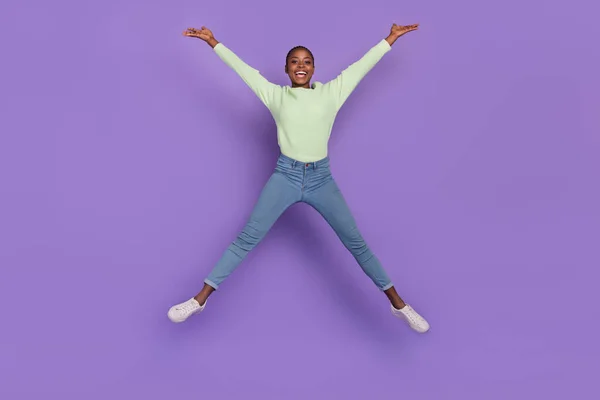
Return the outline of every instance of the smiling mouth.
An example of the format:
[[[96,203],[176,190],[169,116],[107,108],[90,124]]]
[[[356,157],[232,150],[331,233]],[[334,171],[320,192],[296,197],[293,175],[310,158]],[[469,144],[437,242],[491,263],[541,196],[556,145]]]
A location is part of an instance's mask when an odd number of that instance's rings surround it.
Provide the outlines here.
[[[299,72],[295,72],[295,76],[299,77],[303,77],[307,76],[307,73],[303,71],[297,71]]]

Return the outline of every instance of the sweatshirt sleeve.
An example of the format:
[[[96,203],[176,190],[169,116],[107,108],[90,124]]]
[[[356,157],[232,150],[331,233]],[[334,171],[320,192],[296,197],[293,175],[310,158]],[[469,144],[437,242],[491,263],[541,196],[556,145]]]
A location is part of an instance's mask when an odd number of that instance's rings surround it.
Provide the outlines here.
[[[333,98],[338,108],[341,107],[360,82],[366,75],[382,58],[385,54],[391,50],[391,45],[384,39],[373,47],[360,59],[341,72],[337,77],[325,84],[329,93]]]
[[[267,107],[270,108],[275,98],[276,93],[280,87],[270,82],[260,74],[260,72],[248,65],[222,43],[218,43],[214,48],[215,53],[220,57],[222,61],[234,70]]]

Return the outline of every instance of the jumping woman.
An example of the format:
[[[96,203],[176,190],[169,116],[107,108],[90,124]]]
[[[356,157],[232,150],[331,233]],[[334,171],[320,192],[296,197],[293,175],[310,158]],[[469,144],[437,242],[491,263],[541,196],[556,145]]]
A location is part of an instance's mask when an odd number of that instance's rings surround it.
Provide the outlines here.
[[[373,47],[359,60],[348,67],[334,79],[324,84],[317,82],[310,84],[315,69],[314,58],[310,50],[302,46],[292,48],[286,56],[285,72],[291,81],[290,86],[281,86],[271,83],[215,38],[212,32],[204,26],[200,29],[190,28],[183,32],[184,36],[200,39],[208,44],[222,60],[226,64],[234,70],[270,111],[276,123],[280,154],[273,173],[266,183],[245,226],[228,248],[204,281],[204,286],[196,296],[169,309],[168,316],[171,321],[178,323],[204,310],[208,298],[241,263],[251,250],[255,248],[282,214],[293,204],[301,202],[307,203],[323,216],[356,260],[364,272],[389,299],[392,314],[406,321],[411,328],[422,334],[430,329],[427,321],[402,300],[380,262],[367,245],[347,204],[331,173],[328,152],[328,143],[336,115],[349,96],[363,78],[391,48],[398,38],[409,32],[418,29],[418,24],[405,26],[393,24],[389,35]]]

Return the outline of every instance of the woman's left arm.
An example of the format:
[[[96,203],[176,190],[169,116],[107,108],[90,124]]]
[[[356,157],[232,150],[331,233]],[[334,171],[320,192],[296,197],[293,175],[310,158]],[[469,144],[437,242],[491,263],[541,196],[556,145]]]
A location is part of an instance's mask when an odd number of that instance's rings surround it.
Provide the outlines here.
[[[418,29],[419,24],[404,26],[393,24],[389,35],[366,53],[362,58],[351,65],[344,70],[334,79],[326,84],[327,88],[334,97],[338,108],[340,108],[364,77],[380,60],[391,48],[398,38],[411,31]]]

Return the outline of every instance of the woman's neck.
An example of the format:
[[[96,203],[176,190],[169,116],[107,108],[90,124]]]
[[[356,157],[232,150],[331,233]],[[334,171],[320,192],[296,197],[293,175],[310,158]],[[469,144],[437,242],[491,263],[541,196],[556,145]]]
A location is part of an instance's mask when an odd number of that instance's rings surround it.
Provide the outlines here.
[[[296,86],[292,84],[291,87],[291,88],[296,89],[312,89],[312,85],[309,83],[301,86]]]

